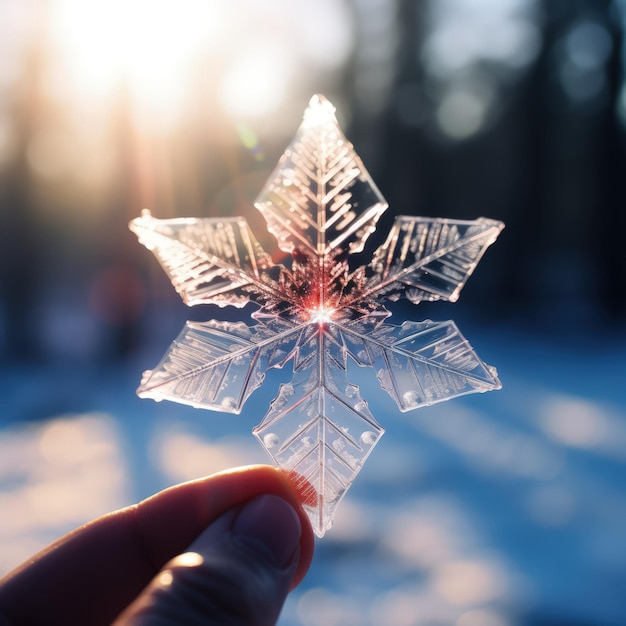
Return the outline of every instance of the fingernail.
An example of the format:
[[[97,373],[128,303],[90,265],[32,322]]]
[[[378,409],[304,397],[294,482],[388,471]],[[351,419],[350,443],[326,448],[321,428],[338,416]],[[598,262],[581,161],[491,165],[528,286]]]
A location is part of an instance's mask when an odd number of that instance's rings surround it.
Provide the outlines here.
[[[295,510],[282,498],[272,495],[263,495],[255,498],[246,504],[240,511],[232,527],[233,533],[243,542],[252,544],[256,548],[260,547],[268,553],[276,566],[283,568],[290,564],[294,557],[299,544],[302,530],[300,520]]]

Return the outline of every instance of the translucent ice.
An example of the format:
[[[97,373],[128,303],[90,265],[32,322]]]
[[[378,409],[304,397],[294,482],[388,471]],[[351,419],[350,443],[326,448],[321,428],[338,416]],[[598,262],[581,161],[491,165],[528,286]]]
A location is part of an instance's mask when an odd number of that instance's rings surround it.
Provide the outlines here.
[[[258,243],[244,217],[157,220],[146,211],[129,225],[141,242],[155,254],[184,301],[190,305],[202,303],[243,307],[249,300],[258,304],[254,325],[214,321],[188,322],[155,369],[145,373],[137,393],[142,397],[171,400],[221,412],[238,413],[251,393],[262,384],[266,371],[293,362],[292,382],[282,385],[267,414],[253,432],[277,465],[287,471],[297,484],[315,531],[321,537],[332,524],[335,509],[384,431],[372,415],[358,388],[347,380],[347,359],[374,369],[382,387],[403,412],[465,394],[500,388],[495,369],[483,363],[453,322],[408,321],[397,327],[384,323],[389,314],[381,303],[404,296],[413,302],[441,300],[455,301],[488,246],[495,241],[504,224],[485,218],[470,221],[404,216],[397,217],[385,243],[376,250],[369,266],[350,267],[351,255],[363,250],[387,204],[337,123],[331,103],[319,94],[311,99],[302,124],[255,202],[282,250],[291,253],[291,266],[276,265]]]

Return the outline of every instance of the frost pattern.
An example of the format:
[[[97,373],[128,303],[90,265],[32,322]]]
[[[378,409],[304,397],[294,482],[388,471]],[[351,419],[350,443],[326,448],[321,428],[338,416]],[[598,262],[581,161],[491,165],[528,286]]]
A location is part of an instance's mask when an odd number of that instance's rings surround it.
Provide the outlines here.
[[[368,237],[375,229],[377,220],[388,206],[352,146],[344,136],[335,118],[332,103],[320,96],[314,96],[304,115],[303,123],[258,197],[255,204],[267,221],[269,231],[276,236],[280,248],[288,253],[301,248],[323,257],[345,242],[350,252],[361,252]]]
[[[271,257],[261,249],[245,219],[240,217],[221,219],[214,218],[204,219],[187,218],[183,219],[157,220],[146,209],[141,217],[132,221],[130,227],[137,235],[141,243],[154,252],[184,302],[191,306],[204,303],[242,307],[250,300],[245,288],[253,287],[259,296],[265,295],[275,297],[279,295],[272,292],[266,277],[267,270],[273,267]]]
[[[395,300],[403,294],[414,303],[443,299],[455,302],[467,279],[475,268],[487,247],[495,241],[502,227],[500,222],[483,218],[471,221],[398,216],[384,245],[375,252],[371,267],[374,274],[366,288],[368,296],[373,293]]]
[[[483,363],[453,322],[405,322],[398,327],[384,322],[389,315],[382,302],[406,296],[412,302],[440,300],[455,301],[488,246],[495,241],[504,224],[484,217],[471,221],[404,216],[397,217],[385,243],[375,251],[370,265],[351,268],[350,255],[362,251],[387,203],[336,122],[333,105],[320,95],[312,97],[301,125],[255,203],[281,248],[292,255],[290,266],[276,265],[259,245],[244,217],[158,220],[146,211],[129,226],[156,256],[186,304],[244,305],[253,301],[261,307],[253,314],[256,324],[221,322],[188,322],[155,369],[145,372],[137,393],[142,397],[171,400],[217,411],[239,413],[251,393],[261,385],[268,370],[293,362],[293,380],[282,386],[261,423],[252,431],[274,462],[293,478],[318,537],[331,527],[336,508],[385,430],[373,417],[358,388],[347,380],[348,361],[374,369],[382,387],[403,412],[469,393],[490,391],[501,387],[495,369]]]

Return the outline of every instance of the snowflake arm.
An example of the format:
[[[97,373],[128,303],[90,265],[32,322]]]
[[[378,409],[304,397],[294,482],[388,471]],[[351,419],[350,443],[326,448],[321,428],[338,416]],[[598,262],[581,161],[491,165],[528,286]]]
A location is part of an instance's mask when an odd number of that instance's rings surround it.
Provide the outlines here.
[[[346,243],[350,253],[360,252],[373,231],[380,216],[389,207],[350,142],[344,136],[334,115],[335,108],[324,96],[314,96],[304,116],[302,124],[255,202],[267,222],[268,230],[276,236],[280,248],[288,253],[298,248],[316,255],[325,261],[333,251]]]
[[[382,387],[396,402],[400,410],[404,412],[470,393],[491,391],[502,387],[495,370],[482,361],[452,321],[438,322],[427,320],[420,322],[405,322],[400,326],[384,324],[373,328],[370,320],[364,319],[342,328],[343,339],[354,359],[361,365],[368,365],[374,368]]]
[[[242,217],[201,219],[189,218],[160,220],[152,217],[149,211],[144,211],[141,217],[130,222],[130,228],[138,237],[140,242],[153,252],[166,272],[177,291],[187,305],[205,304],[230,305],[242,308],[249,301],[251,293],[256,295],[256,301],[281,296],[268,272],[273,266],[271,258],[257,242],[246,220]]]
[[[211,321],[207,322],[188,322],[155,369],[146,371],[137,392],[140,397],[147,397],[157,400],[168,399],[191,405],[195,407],[238,414],[251,393],[262,384],[266,370],[281,367],[292,357],[298,338],[304,327],[279,318],[274,318],[267,324],[261,324],[251,327],[242,322],[236,323]]]
[[[345,349],[337,340],[334,324],[310,324],[308,333],[303,333],[294,364],[294,377],[289,384],[281,385],[280,391],[263,420],[253,431],[276,464],[287,471],[306,487],[303,502],[317,535],[321,537],[332,524],[335,510],[384,431],[372,415],[357,386],[349,384],[346,373]]]
[[[484,218],[469,221],[405,216],[397,216],[385,243],[375,251],[370,267],[373,273],[365,289],[364,298],[375,294],[377,298],[397,299],[403,294],[415,304],[423,300],[446,300],[454,302],[458,299],[461,290],[472,273],[489,245],[494,242],[504,226],[502,222]]]

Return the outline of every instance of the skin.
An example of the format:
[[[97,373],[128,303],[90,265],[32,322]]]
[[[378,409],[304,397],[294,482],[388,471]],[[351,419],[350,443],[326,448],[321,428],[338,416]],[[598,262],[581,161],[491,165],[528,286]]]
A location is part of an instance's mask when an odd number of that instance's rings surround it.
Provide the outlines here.
[[[266,587],[274,585],[274,568],[286,581],[284,591],[276,592],[278,613],[288,590],[297,586],[307,572],[312,558],[314,541],[311,527],[290,479],[278,469],[267,466],[250,466],[229,471],[169,488],[137,504],[101,517],[66,535],[0,580],[0,626],[4,618],[13,624],[110,624],[130,603],[141,604],[136,598],[166,564],[178,575],[177,557],[193,548],[194,540],[199,545],[198,552],[210,545],[208,562],[214,568],[228,569],[233,562],[233,577],[239,561],[252,559],[263,572]],[[235,523],[237,512],[252,500],[265,494],[277,496],[291,505],[301,524],[299,545],[287,568],[276,568],[264,554],[262,545],[244,548],[230,548],[229,529]],[[278,614],[274,606],[270,616],[259,621],[232,621],[232,623],[271,623]],[[218,584],[212,589],[202,591],[210,605],[212,592],[218,593]],[[126,623],[157,623],[157,621],[131,621]],[[211,546],[216,546],[217,556],[213,559]],[[152,599],[147,604],[162,601]]]

